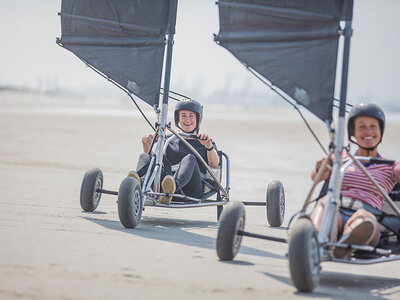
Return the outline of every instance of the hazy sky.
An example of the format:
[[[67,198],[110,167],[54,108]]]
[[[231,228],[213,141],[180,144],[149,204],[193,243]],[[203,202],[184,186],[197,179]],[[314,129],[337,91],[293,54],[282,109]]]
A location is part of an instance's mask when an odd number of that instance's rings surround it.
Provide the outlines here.
[[[84,66],[82,62],[71,53],[56,45],[55,40],[60,34],[60,20],[57,13],[60,9],[61,1],[55,0],[0,0],[0,7],[0,86],[8,85],[38,89],[59,89],[85,91],[95,94],[119,94],[118,89]],[[271,92],[256,79],[227,51],[213,42],[213,33],[218,33],[218,11],[214,0],[179,0],[177,25],[174,50],[171,88],[201,100],[218,95],[225,98],[234,96],[255,98],[261,96],[270,97]],[[400,85],[398,81],[400,66],[400,0],[355,0],[353,23],[354,34],[352,38],[348,95],[349,102],[355,103],[361,100],[374,101],[385,105],[399,103]]]

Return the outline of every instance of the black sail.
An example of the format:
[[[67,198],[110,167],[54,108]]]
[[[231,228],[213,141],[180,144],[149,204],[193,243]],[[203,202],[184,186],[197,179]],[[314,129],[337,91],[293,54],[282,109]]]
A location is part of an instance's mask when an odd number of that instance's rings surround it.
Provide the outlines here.
[[[304,106],[324,121],[331,121],[338,48],[338,31],[340,27],[340,21],[352,19],[353,0],[303,0],[299,1],[287,0],[219,0],[220,33],[215,38],[218,43],[229,51],[240,61],[260,74],[300,104]]]
[[[61,13],[61,27],[62,37],[56,41],[61,46],[69,50],[85,62],[117,83],[128,91],[134,94],[150,105],[158,105],[164,55],[165,35],[174,33],[176,20],[177,0],[62,0]]]

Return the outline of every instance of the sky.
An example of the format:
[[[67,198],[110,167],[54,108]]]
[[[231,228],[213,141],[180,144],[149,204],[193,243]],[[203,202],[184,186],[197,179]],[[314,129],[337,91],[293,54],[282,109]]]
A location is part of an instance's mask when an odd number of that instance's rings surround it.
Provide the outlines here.
[[[100,96],[110,96],[124,95],[114,86],[89,69],[76,56],[55,44],[56,38],[60,36],[60,20],[57,14],[60,10],[61,0],[43,0],[39,1],[25,0],[0,0],[0,87],[9,86],[44,91],[72,92]],[[222,102],[234,99],[236,103],[256,106],[260,103],[276,103],[267,101],[277,96],[250,73],[228,52],[213,41],[213,33],[218,34],[218,9],[214,0],[179,0],[176,32],[173,54],[171,80],[171,89],[202,101],[209,99]],[[375,102],[387,108],[396,108],[400,110],[400,85],[398,81],[400,66],[400,0],[354,0],[353,35],[351,42],[348,91],[348,101],[355,104],[364,101]]]

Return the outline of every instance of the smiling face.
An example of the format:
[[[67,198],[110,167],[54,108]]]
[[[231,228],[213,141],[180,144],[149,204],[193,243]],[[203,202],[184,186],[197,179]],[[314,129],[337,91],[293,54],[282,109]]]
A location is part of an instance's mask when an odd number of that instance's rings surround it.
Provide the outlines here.
[[[379,142],[381,138],[381,133],[379,123],[377,119],[369,117],[357,117],[354,122],[354,136],[356,140],[359,145],[365,148],[371,148],[376,146]]]
[[[197,116],[195,112],[186,110],[180,110],[178,114],[179,118],[179,125],[182,129],[184,132],[188,133],[193,132],[196,127],[197,123]]]

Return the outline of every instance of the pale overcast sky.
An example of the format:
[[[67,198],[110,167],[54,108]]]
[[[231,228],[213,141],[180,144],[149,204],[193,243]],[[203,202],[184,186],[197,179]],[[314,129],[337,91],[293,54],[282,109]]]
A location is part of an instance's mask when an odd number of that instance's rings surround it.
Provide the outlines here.
[[[96,94],[114,95],[119,93],[118,89],[84,66],[82,62],[71,53],[56,45],[55,40],[60,34],[60,21],[57,13],[60,9],[61,1],[57,0],[1,0],[0,5],[0,86],[12,86],[46,90],[52,89],[86,91]],[[236,95],[252,98],[270,96],[271,92],[256,79],[228,52],[213,42],[213,33],[218,33],[218,11],[214,0],[179,0],[177,26],[174,50],[171,88],[198,99],[213,98],[217,95],[226,98]],[[348,95],[349,102],[356,103],[362,100],[373,101],[388,106],[395,104],[399,107],[400,84],[398,82],[400,66],[400,0],[355,0],[353,23],[354,33],[351,44],[350,71]]]

